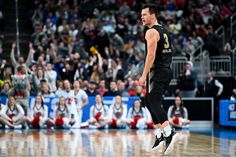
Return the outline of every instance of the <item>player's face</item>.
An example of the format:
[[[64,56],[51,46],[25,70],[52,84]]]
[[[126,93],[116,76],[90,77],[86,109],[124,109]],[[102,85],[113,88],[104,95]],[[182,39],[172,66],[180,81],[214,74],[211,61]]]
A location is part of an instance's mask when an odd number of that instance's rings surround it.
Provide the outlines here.
[[[146,9],[142,9],[141,16],[142,24],[145,26],[149,25],[151,22],[152,15],[151,14],[150,15],[149,8],[144,8]]]

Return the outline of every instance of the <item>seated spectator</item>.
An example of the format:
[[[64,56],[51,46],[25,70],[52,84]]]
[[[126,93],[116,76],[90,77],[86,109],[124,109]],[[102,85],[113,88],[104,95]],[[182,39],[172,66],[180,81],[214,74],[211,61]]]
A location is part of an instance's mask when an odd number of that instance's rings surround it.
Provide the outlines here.
[[[99,129],[104,128],[107,126],[108,126],[109,120],[109,109],[107,105],[104,105],[101,95],[96,95],[96,102],[90,109],[90,119],[88,120],[89,128],[95,128]]]
[[[46,128],[46,124],[48,117],[48,107],[44,104],[42,96],[38,95],[39,96],[36,96],[34,104],[32,105],[29,112],[28,117],[26,117],[27,122],[31,125],[32,128],[37,129],[42,128]]]
[[[55,95],[56,94],[52,93],[50,89],[48,83],[47,85],[46,83],[42,85],[41,93],[38,93],[44,97],[54,97]]]
[[[146,128],[153,129],[154,127],[154,123],[151,121],[149,121],[148,114],[146,109],[142,107],[139,100],[136,100],[133,105],[133,107],[129,109],[127,117],[127,122],[131,129],[142,129]]]
[[[127,122],[126,118],[127,114],[127,106],[122,103],[122,99],[121,96],[117,96],[116,95],[114,104],[111,105],[109,109],[109,116],[110,128],[125,128],[126,126],[126,122]]]
[[[11,83],[7,81],[6,80],[3,84],[2,90],[1,91],[0,96],[6,96],[7,98],[8,94],[8,93],[11,87],[10,84]]]
[[[97,88],[97,86],[96,82],[91,80],[89,83],[88,89],[86,90],[86,94],[89,96],[96,96],[98,93]]]
[[[1,113],[0,121],[3,125],[7,125],[9,127],[14,129],[16,127],[20,125],[22,125],[22,127],[26,127],[26,119],[24,115],[25,113],[22,107],[18,104],[17,104],[16,100],[13,96],[9,96],[8,99],[7,104],[3,109]]]
[[[69,94],[71,90],[71,85],[69,81],[69,79],[68,81],[67,79],[63,81],[63,89],[59,88],[58,89],[55,93],[56,96],[58,97],[62,97],[62,96],[66,98],[68,98]]]
[[[181,97],[177,96],[175,99],[175,104],[169,107],[167,114],[168,115],[168,119],[171,125],[173,125],[175,127],[179,128],[183,128],[188,127],[188,125],[190,122],[190,120],[188,120],[188,112],[186,108],[185,108],[182,100]]]
[[[115,96],[119,95],[119,91],[117,89],[117,85],[115,81],[111,81],[113,82],[110,82],[110,88],[106,93],[105,91],[104,96]]]
[[[118,90],[121,96],[124,97],[129,97],[129,93],[127,92],[125,87],[125,83],[121,81],[118,85]]]
[[[99,86],[98,91],[101,96],[103,96],[107,91],[105,84],[105,80],[101,80],[99,84]]]

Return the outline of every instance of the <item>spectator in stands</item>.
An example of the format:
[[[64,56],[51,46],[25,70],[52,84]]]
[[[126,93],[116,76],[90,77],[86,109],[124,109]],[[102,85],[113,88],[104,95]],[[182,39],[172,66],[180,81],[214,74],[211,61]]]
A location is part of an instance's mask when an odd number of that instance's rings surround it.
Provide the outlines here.
[[[129,93],[127,92],[125,87],[125,83],[121,81],[118,85],[118,91],[120,95],[120,96],[125,97],[129,97]]]
[[[111,105],[109,109],[110,126],[112,128],[125,128],[126,126],[127,118],[126,120],[127,112],[127,107],[126,105],[122,103],[122,98],[121,96],[117,96],[116,95],[114,104]]]
[[[119,95],[119,91],[117,89],[117,85],[115,81],[111,81],[113,82],[110,82],[110,88],[106,93],[105,91],[104,96],[115,96]]]
[[[8,94],[8,93],[11,87],[10,84],[11,83],[7,81],[6,80],[3,84],[2,90],[1,91],[0,96],[6,96],[7,98]]]
[[[98,91],[101,96],[103,96],[107,91],[105,84],[105,80],[101,80],[99,84],[99,86]]]
[[[42,70],[38,70],[34,72],[36,73],[33,74],[33,80],[35,87],[38,92],[40,91],[41,83],[41,81],[45,80],[47,83],[46,77],[45,79],[44,71]]]
[[[182,100],[181,97],[177,96],[175,99],[175,104],[169,107],[167,114],[168,115],[168,119],[171,125],[173,125],[175,127],[179,128],[183,128],[187,127],[190,122],[190,120],[188,118],[188,112],[186,108],[185,108]]]
[[[207,81],[205,82],[205,86],[204,90],[205,92],[205,96],[209,97],[218,98],[220,97],[223,91],[223,87],[222,83],[221,83],[216,79],[214,77],[212,72],[209,72],[207,77]]]
[[[131,129],[142,129],[147,128],[152,129],[154,127],[154,123],[151,121],[149,121],[147,110],[143,107],[141,105],[139,100],[135,100],[134,105],[133,103],[133,107],[130,108],[128,112],[127,118],[127,122]]]
[[[90,128],[99,128],[97,129],[103,128],[107,126],[108,126],[109,120],[109,107],[103,103],[103,101],[101,95],[97,94],[99,95],[96,95],[96,102],[92,107],[91,105],[90,112],[90,117],[88,121],[89,127]]]
[[[62,96],[66,98],[70,97],[69,96],[69,94],[71,90],[71,85],[69,81],[69,79],[68,81],[67,79],[63,81],[63,89],[58,89],[55,94],[57,97],[62,97]]]
[[[218,81],[218,80],[214,78],[213,74],[210,72],[209,71],[207,78],[207,82],[206,80],[204,88],[205,96],[208,97],[213,97],[214,99],[214,122],[217,123],[218,123],[219,119],[219,101],[221,97],[221,95],[223,91],[223,84]]]
[[[29,52],[28,57],[26,61],[26,63],[23,57],[21,55],[18,59],[18,61],[15,60],[15,56],[14,53],[16,45],[14,42],[12,45],[11,55],[10,56],[12,65],[13,65],[15,72],[15,73],[17,72],[17,68],[20,66],[24,66],[27,72],[28,72],[28,69],[30,65],[31,64],[33,59],[33,55],[35,51],[33,47],[32,43],[29,43]]]
[[[224,52],[225,54],[229,54],[233,53],[234,48],[235,50],[236,44],[236,35],[235,33],[225,45],[224,48]]]
[[[178,79],[178,83],[176,93],[180,95],[182,97],[195,97],[195,96],[197,89],[197,76],[196,72],[192,69],[192,62],[187,62],[185,66],[185,68],[184,72],[180,75]]]
[[[215,56],[220,55],[219,48],[218,44],[215,43],[218,43],[218,38],[216,34],[214,33],[213,29],[214,28],[210,25],[209,24],[206,30],[207,35],[205,36],[207,37],[203,38],[205,45],[205,49],[208,50],[210,56]]]
[[[47,97],[55,97],[55,94],[52,92],[51,91],[48,84],[47,83],[43,83],[41,87],[43,88],[40,90],[42,92],[38,93],[44,97],[44,98]]]
[[[88,89],[86,90],[86,94],[89,96],[97,96],[95,95],[99,94],[97,90],[97,85],[95,81],[91,80],[92,81],[89,81]]]
[[[47,85],[48,83],[51,92],[55,92],[57,88],[56,87],[56,81],[57,75],[56,71],[52,69],[52,64],[48,63],[47,64],[45,71],[45,78],[47,81]]]

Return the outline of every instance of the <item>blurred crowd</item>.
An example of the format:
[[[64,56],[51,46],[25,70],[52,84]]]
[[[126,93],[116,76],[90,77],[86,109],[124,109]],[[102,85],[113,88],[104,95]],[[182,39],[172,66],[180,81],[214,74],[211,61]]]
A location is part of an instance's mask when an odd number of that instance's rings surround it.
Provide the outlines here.
[[[96,95],[97,93],[104,95],[140,96],[145,94],[144,86],[139,86],[137,81],[138,75],[132,76],[126,74],[137,64],[143,61],[145,56],[145,46],[144,42],[143,29],[140,18],[141,5],[147,0],[131,0],[127,1],[121,0],[85,0],[81,1],[73,0],[33,0],[29,10],[29,15],[33,30],[31,42],[29,45],[29,52],[27,60],[20,56],[15,59],[14,53],[16,48],[14,43],[12,44],[11,61],[16,63],[13,68],[9,61],[1,58],[1,46],[0,49],[0,79],[1,95],[7,95],[8,91],[12,86],[11,79],[11,75],[17,72],[18,65],[24,65],[26,69],[26,73],[30,76],[30,95],[36,95],[41,94],[49,96],[57,96],[60,90],[69,90],[73,84],[74,80],[79,80],[80,86],[88,95]],[[210,55],[219,55],[219,49],[215,43],[218,41],[217,36],[214,32],[220,25],[229,26],[229,18],[232,14],[235,8],[231,4],[236,2],[228,0],[224,1],[218,0],[187,1],[183,0],[161,0],[163,1],[152,1],[157,4],[159,12],[158,22],[169,29],[171,33],[174,56],[185,56],[191,59],[195,54],[198,47],[204,44],[204,49],[208,50]],[[235,38],[232,38],[225,47],[225,51],[231,51],[235,46]],[[2,42],[0,37],[0,47]]]

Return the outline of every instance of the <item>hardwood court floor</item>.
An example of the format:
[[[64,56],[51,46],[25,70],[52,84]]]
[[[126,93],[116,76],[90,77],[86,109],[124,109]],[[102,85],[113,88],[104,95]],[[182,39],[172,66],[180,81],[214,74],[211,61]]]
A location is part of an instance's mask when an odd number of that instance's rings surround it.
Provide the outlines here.
[[[77,157],[123,157],[121,156],[130,157],[139,157],[148,156],[146,157],[162,156],[160,150],[150,151],[150,149],[154,141],[153,136],[153,131],[141,130],[142,131],[112,130],[103,130],[99,131],[95,130],[83,130],[61,130],[57,131],[53,130],[50,131],[46,130],[0,130],[0,157],[10,156],[23,157],[27,156],[31,157],[35,156],[40,157],[48,156],[57,157],[68,157],[72,156]],[[178,138],[175,144],[174,149],[169,156],[177,157],[188,156],[204,157],[231,156],[236,156],[236,140],[225,139],[203,135],[190,133],[186,131],[183,131],[178,133]]]

